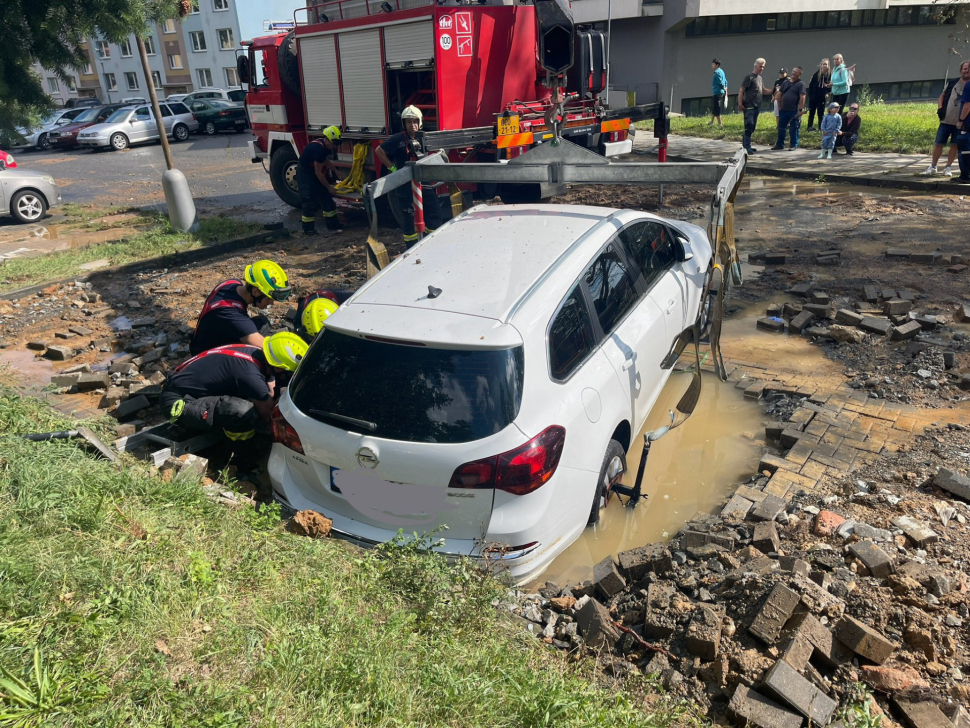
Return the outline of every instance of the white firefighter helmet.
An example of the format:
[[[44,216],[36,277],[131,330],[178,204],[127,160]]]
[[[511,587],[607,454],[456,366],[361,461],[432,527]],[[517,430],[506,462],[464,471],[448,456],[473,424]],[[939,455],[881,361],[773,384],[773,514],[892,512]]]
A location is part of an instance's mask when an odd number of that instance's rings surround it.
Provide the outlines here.
[[[413,105],[410,105],[402,111],[401,116],[402,122],[406,119],[413,118],[418,120],[419,129],[423,124],[423,115],[420,109]]]

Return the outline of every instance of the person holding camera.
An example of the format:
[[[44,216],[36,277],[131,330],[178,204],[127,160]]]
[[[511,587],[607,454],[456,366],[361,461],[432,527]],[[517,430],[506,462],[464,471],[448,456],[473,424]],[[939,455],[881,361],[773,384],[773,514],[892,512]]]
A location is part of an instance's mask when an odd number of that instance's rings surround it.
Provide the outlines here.
[[[961,64],[959,77],[947,84],[943,92],[939,97],[937,114],[940,122],[937,132],[930,165],[920,175],[925,176],[932,176],[938,174],[938,163],[942,155],[944,146],[949,142],[949,147],[946,165],[942,173],[947,177],[952,177],[952,166],[957,157],[958,149],[958,137],[960,133],[958,126],[961,108],[961,99],[967,82],[970,78],[970,61],[966,61]]]

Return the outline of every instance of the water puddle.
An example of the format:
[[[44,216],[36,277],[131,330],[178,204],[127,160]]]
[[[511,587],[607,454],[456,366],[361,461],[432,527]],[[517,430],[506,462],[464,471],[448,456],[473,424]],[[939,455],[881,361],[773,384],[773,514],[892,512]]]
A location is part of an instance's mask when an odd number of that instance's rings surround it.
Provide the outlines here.
[[[28,350],[18,350],[11,349],[0,352],[0,366],[6,366],[17,373],[24,380],[34,382],[49,383],[54,372],[51,360],[36,357],[35,352]]]
[[[759,442],[766,417],[759,405],[743,398],[740,390],[705,373],[701,398],[692,417],[652,446],[643,481],[643,492],[649,496],[634,509],[627,508],[614,497],[603,511],[598,526],[588,529],[552,563],[540,578],[561,584],[576,583],[591,578],[593,565],[608,555],[668,538],[697,512],[710,512],[741,482],[754,472],[761,454]],[[675,373],[669,379],[643,430],[648,431],[663,425],[689,383],[691,374]],[[627,458],[627,472],[623,479],[625,485],[633,484],[642,449],[642,431],[635,439]]]

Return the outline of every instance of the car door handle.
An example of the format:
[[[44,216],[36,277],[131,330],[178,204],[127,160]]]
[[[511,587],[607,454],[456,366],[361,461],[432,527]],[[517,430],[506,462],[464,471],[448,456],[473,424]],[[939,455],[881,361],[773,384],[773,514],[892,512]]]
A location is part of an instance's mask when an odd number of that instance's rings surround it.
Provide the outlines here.
[[[676,304],[675,299],[671,299],[667,302],[666,311],[667,314],[671,314]]]
[[[631,353],[625,360],[621,366],[622,371],[626,371],[630,369],[634,364],[636,359],[636,353]]]

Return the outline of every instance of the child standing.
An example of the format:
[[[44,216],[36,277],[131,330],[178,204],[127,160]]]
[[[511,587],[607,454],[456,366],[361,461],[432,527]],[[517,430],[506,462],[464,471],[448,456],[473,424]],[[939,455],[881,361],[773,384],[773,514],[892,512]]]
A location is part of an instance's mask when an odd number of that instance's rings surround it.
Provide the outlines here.
[[[818,158],[821,159],[825,158],[831,159],[837,136],[841,130],[842,120],[838,112],[840,107],[838,103],[833,102],[828,105],[828,112],[823,118],[820,125],[822,133],[822,151]]]

